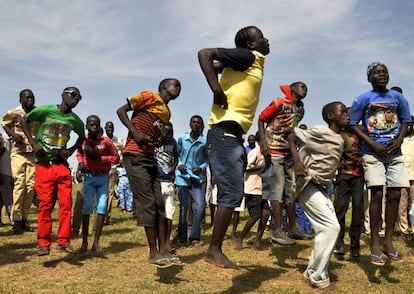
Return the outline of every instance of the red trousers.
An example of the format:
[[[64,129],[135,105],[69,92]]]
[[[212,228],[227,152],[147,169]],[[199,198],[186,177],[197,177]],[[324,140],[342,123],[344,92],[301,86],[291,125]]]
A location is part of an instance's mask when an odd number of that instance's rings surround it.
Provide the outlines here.
[[[35,184],[35,188],[39,199],[38,212],[38,223],[37,238],[39,246],[43,247],[44,246],[50,247],[52,240],[52,218],[51,214],[57,197],[57,201],[59,202],[59,211],[58,215],[59,219],[59,224],[56,243],[60,246],[70,243],[71,233],[72,181],[71,172],[67,164],[60,164],[36,163]]]

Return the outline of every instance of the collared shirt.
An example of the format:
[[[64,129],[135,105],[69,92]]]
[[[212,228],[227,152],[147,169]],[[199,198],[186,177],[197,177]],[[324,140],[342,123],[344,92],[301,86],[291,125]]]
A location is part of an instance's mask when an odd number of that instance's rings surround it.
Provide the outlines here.
[[[189,133],[187,133],[180,136],[177,141],[180,151],[178,165],[176,166],[184,165],[188,168],[185,173],[181,173],[177,167],[176,171],[176,175],[175,184],[179,186],[187,186],[191,185],[193,180],[201,184],[203,181],[203,174],[208,165],[208,158],[206,136],[201,135],[195,140],[192,139]],[[202,171],[200,174],[194,174],[191,169],[200,167]]]
[[[405,137],[401,146],[402,154],[404,163],[409,180],[414,180],[414,135],[407,137]]]
[[[120,158],[117,148],[115,146],[109,138],[105,136],[98,136],[93,142],[89,142],[87,137],[80,147],[78,148],[76,156],[79,163],[83,162],[88,172],[92,174],[97,174],[108,173],[111,168],[111,164],[115,164],[119,162]],[[92,148],[93,152],[101,156],[101,161],[91,159],[86,156],[86,148]]]
[[[8,127],[23,138],[23,142],[19,143],[13,142],[11,152],[14,153],[29,153],[33,152],[33,149],[21,127],[21,119],[26,116],[26,112],[20,104],[19,106],[6,112],[3,116],[2,122],[2,126],[6,126]],[[37,124],[35,123],[27,122],[32,135],[35,136],[38,130]]]

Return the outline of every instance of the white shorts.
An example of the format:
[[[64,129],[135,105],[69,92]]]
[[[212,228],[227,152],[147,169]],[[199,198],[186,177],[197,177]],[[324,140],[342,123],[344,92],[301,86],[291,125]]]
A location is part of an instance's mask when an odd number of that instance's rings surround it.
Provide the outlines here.
[[[165,205],[165,214],[167,219],[172,220],[175,212],[175,193],[174,184],[170,182],[161,182],[161,190]]]
[[[369,154],[363,154],[362,160],[366,185],[368,187],[381,186],[385,186],[388,188],[409,188],[409,182],[402,157],[401,155],[394,156],[390,158],[381,158],[377,156]]]
[[[209,206],[211,204],[218,206],[217,205],[217,185],[215,185],[207,184],[206,193],[206,197],[205,195],[206,201],[207,206]]]
[[[240,205],[240,206],[235,208],[234,211],[236,211],[240,212],[245,210],[245,198],[243,195],[242,201]]]

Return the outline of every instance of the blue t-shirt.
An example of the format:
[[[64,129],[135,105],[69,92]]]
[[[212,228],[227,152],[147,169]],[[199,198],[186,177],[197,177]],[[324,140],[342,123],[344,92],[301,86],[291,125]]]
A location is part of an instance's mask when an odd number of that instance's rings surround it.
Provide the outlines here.
[[[393,140],[399,135],[401,124],[411,122],[411,116],[408,102],[403,95],[396,91],[392,90],[388,90],[387,92],[381,93],[374,91],[370,91],[362,94],[355,99],[349,113],[351,125],[358,125],[361,121],[367,133],[373,140],[386,146],[386,142]],[[370,146],[364,141],[362,148],[363,153],[372,153]],[[398,154],[402,154],[400,150]]]

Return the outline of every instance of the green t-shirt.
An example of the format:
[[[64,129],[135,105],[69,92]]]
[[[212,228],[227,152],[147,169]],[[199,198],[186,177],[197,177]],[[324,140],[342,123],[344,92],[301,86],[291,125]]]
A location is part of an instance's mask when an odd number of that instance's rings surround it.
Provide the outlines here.
[[[27,121],[39,121],[39,130],[37,134],[37,144],[43,148],[47,153],[46,157],[39,158],[37,155],[35,159],[36,162],[49,161],[58,159],[58,152],[63,149],[67,149],[67,144],[70,139],[70,134],[72,130],[79,136],[84,136],[84,125],[82,121],[75,113],[71,112],[67,114],[62,114],[57,105],[43,105],[35,108],[29,113],[27,115]]]

